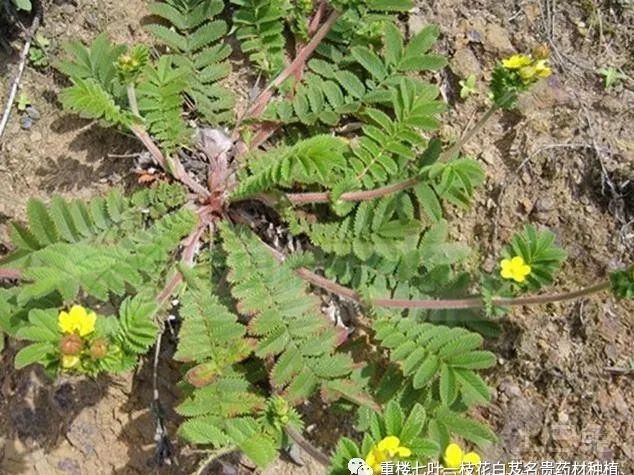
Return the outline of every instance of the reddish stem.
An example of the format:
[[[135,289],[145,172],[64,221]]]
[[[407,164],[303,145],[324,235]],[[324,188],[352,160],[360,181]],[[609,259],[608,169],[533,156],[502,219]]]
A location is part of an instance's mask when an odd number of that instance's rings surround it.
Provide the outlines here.
[[[278,123],[266,121],[259,124],[258,128],[254,136],[249,145],[249,149],[256,149],[267,140],[271,137],[279,127]]]
[[[313,36],[317,31],[322,18],[325,15],[327,7],[327,2],[324,0],[322,0],[319,5],[315,14],[311,20],[308,27],[308,37]]]
[[[485,301],[481,295],[458,299],[421,299],[415,300],[386,298],[382,299],[371,299],[370,304],[377,307],[411,309],[415,308],[435,310],[481,308],[485,307]],[[554,294],[549,294],[521,297],[507,298],[503,297],[493,298],[491,304],[497,306],[515,306],[552,303],[562,301],[570,300],[590,295],[610,288],[610,282],[606,280],[582,289]],[[353,289],[343,286],[304,267],[295,269],[296,274],[308,282],[323,289],[360,304],[364,303],[360,294]],[[249,217],[243,213],[234,213],[233,216],[236,221],[249,225],[251,221]],[[285,258],[284,254],[263,242],[276,259],[282,262]]]
[[[385,308],[420,309],[440,310],[455,309],[484,308],[485,302],[481,295],[460,299],[422,299],[416,300],[383,298],[370,300],[372,305]],[[574,291],[560,293],[511,298],[492,298],[491,303],[497,306],[515,306],[552,303],[562,301],[571,300],[609,289],[611,285],[607,280],[594,285]],[[305,268],[300,268],[295,271],[299,276],[316,286],[320,287],[331,292],[359,303],[363,303],[360,295],[352,289],[340,285]]]
[[[8,269],[0,269],[0,279],[13,279],[17,280],[21,278],[22,274],[20,270],[16,269],[6,268]]]
[[[191,177],[185,170],[179,160],[175,158],[165,157],[144,128],[139,125],[134,125],[130,128],[135,135],[144,145],[161,168],[172,175],[176,179],[184,184],[194,192],[205,197],[210,196],[210,192]]]
[[[206,227],[204,222],[198,224],[196,229],[182,241],[184,247],[182,253],[181,262],[190,268],[193,264],[195,253],[198,243]],[[159,307],[162,307],[173,294],[176,290],[183,280],[183,275],[178,269],[167,282],[157,297]]]
[[[246,113],[247,118],[250,116],[255,117],[259,116],[272,96],[275,89],[279,87],[287,79],[303,66],[314,51],[328,33],[339,16],[338,12],[334,10],[307,44],[300,50],[295,58],[260,94]]]
[[[420,180],[417,178],[410,178],[410,179],[400,182],[371,190],[348,192],[342,194],[339,199],[345,201],[363,201],[375,199],[389,194],[407,189],[415,185]],[[307,193],[287,193],[286,197],[294,204],[322,203],[326,203],[330,201],[330,192],[311,192]]]
[[[407,189],[417,184],[420,178],[411,178],[394,184],[370,190],[345,193],[341,195],[340,199],[344,201],[364,201],[379,198],[389,194]],[[493,105],[488,109],[475,126],[468,130],[460,140],[441,154],[438,161],[453,159],[455,155],[459,152],[463,145],[482,129],[486,123],[500,107]],[[308,193],[290,193],[285,196],[294,204],[325,203],[330,201],[330,192],[310,192]]]

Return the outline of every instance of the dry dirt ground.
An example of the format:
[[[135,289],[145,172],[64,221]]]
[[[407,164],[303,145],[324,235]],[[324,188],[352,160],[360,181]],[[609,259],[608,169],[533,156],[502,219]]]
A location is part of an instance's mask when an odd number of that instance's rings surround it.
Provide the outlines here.
[[[498,114],[464,150],[484,164],[488,178],[472,210],[455,216],[456,237],[475,246],[487,268],[494,267],[501,245],[526,221],[550,227],[571,255],[557,283],[560,288],[575,288],[593,282],[613,268],[633,262],[634,174],[634,6],[630,0],[587,0],[564,2],[553,0],[432,0],[423,2],[402,22],[411,33],[430,21],[439,24],[443,34],[439,48],[451,58],[450,67],[435,77],[453,108],[442,132],[445,139],[455,138],[483,111],[486,101],[485,84],[496,58],[546,42],[551,47],[556,74],[523,100],[518,111]],[[571,303],[516,309],[503,323],[503,335],[490,346],[499,354],[499,365],[486,376],[494,390],[494,401],[479,414],[500,434],[500,442],[483,454],[490,460],[614,460],[620,463],[623,475],[634,475],[634,349],[634,305],[602,295]],[[4,352],[0,377],[0,474],[139,474],[157,472],[152,465],[154,423],[148,408],[151,398],[150,373],[146,367],[127,377],[49,382],[38,370],[11,371],[12,348]],[[131,160],[109,156],[139,151],[133,139],[65,115],[55,97],[64,83],[52,68],[36,69],[28,67],[21,86],[42,117],[28,130],[21,129],[19,113],[15,111],[0,145],[0,252],[6,242],[6,222],[22,216],[29,196],[45,198],[52,193],[74,196],[91,196],[130,176]],[[103,30],[119,41],[132,42],[145,37],[139,26],[147,12],[142,0],[86,0],[79,3],[61,1],[46,5],[42,33],[51,40],[51,59],[61,52],[61,43],[72,38],[90,39]],[[170,374],[177,374],[165,358],[160,386],[171,434],[178,422],[171,408],[178,399]],[[159,469],[160,473],[189,473],[202,457],[174,441],[180,465]],[[0,97],[5,98],[17,56],[0,47]],[[629,77],[607,92],[596,70],[605,66],[620,67]],[[303,468],[281,461],[268,474],[321,474],[320,468],[309,461]],[[471,74],[478,78],[478,91],[465,101],[458,100],[459,79]],[[231,459],[224,465],[214,464],[200,473],[236,474]],[[323,419],[316,433],[338,433],[337,418]],[[318,436],[315,443],[328,444]]]

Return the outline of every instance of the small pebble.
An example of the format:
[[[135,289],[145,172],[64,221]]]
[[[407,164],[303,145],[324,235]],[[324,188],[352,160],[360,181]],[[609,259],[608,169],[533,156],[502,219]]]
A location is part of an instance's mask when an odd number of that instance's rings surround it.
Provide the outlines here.
[[[20,122],[21,128],[25,130],[29,130],[32,126],[33,124],[33,120],[27,115],[25,115],[20,118]]]
[[[293,443],[287,451],[287,454],[292,461],[297,465],[301,467],[302,466],[304,466],[304,461],[302,460],[301,453],[301,448],[295,443]]]
[[[34,121],[40,120],[41,116],[41,115],[39,111],[33,106],[28,106],[25,111],[28,116],[29,117]]]

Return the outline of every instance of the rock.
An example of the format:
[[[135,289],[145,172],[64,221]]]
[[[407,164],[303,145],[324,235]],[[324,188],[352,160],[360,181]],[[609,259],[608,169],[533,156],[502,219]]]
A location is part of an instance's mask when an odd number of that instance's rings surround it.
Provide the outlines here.
[[[287,451],[287,454],[292,461],[294,463],[299,466],[304,466],[304,462],[301,455],[302,451],[299,445],[295,443],[292,443],[290,447]]]
[[[526,18],[531,25],[537,22],[542,16],[542,12],[540,7],[539,2],[526,2],[521,7]]]
[[[413,36],[420,32],[424,27],[427,24],[422,16],[416,15],[410,15],[408,21],[408,27],[410,35]]]
[[[518,102],[518,110],[524,115],[532,115],[538,113],[542,110],[547,110],[552,108],[557,105],[567,104],[571,104],[571,97],[562,86],[560,78],[556,75],[553,75],[547,79],[542,80],[536,83],[529,92],[520,96]]]
[[[40,120],[41,116],[41,115],[39,111],[33,106],[28,106],[25,110],[26,114],[34,121]]]
[[[474,43],[482,43],[482,36],[480,32],[475,30],[468,30],[466,34],[466,36],[469,42]]]
[[[546,197],[541,197],[537,199],[533,207],[534,211],[541,213],[549,212],[557,208],[557,204],[553,197],[545,196]]]
[[[522,393],[520,387],[516,384],[510,380],[506,379],[499,384],[499,390],[503,392],[510,398],[522,397]]]
[[[90,10],[85,13],[84,21],[85,25],[89,28],[98,28],[99,24],[99,19],[96,13],[91,10]]]
[[[58,461],[57,468],[64,472],[64,473],[68,473],[74,475],[80,475],[81,471],[80,466],[77,460],[71,459],[67,457]]]
[[[511,54],[515,50],[510,40],[506,29],[496,24],[491,24],[487,26],[485,47],[494,52],[501,54]]]
[[[60,6],[60,9],[63,14],[70,16],[74,15],[76,8],[76,6],[69,2]]]
[[[33,125],[33,121],[29,116],[25,115],[20,118],[20,125],[22,129],[27,130],[31,129],[32,125]]]
[[[41,139],[42,141],[42,134],[39,132],[35,131],[31,133],[30,138],[31,142],[39,142]]]
[[[453,56],[450,63],[452,71],[461,78],[466,78],[473,74],[477,78],[481,77],[482,71],[478,60],[473,52],[470,48],[466,47],[457,50]]]

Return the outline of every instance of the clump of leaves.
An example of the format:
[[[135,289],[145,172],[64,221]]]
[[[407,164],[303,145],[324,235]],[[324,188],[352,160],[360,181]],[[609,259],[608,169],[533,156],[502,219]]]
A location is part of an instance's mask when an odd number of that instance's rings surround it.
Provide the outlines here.
[[[627,79],[628,76],[619,69],[611,66],[607,66],[609,67],[604,67],[597,70],[598,74],[602,75],[604,78],[604,88],[607,92],[609,90],[623,80]]]
[[[27,94],[23,92],[21,92],[17,99],[16,106],[17,109],[22,112],[26,110],[28,106],[32,105],[31,104],[31,101]]]
[[[474,74],[470,74],[468,77],[459,81],[459,85],[461,86],[460,93],[460,98],[465,99],[471,95],[476,92],[476,77]]]
[[[46,37],[40,33],[37,33],[34,38],[33,44],[29,51],[29,60],[31,64],[35,67],[40,68],[44,68],[49,65],[49,61],[48,50],[50,46],[50,40]]]

